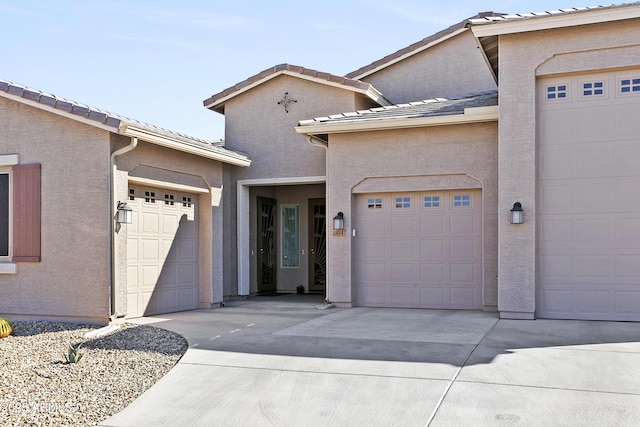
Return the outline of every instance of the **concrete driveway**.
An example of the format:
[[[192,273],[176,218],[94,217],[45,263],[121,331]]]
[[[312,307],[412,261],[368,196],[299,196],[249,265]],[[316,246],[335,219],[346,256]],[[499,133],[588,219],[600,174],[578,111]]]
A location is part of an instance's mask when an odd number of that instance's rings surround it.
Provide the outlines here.
[[[219,310],[186,312],[140,319],[140,323],[148,323],[181,333],[189,342],[189,350],[169,373],[122,412],[104,421],[100,426],[528,426],[640,426],[640,323],[539,320],[533,321],[498,320],[494,312],[362,308],[317,310],[322,298],[295,295],[283,297],[261,297],[234,303]]]

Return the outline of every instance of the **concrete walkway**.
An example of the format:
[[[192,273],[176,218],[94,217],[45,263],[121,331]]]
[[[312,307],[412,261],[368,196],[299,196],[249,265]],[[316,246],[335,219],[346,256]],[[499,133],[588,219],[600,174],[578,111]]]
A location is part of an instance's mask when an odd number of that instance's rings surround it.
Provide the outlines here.
[[[538,320],[534,321],[498,320],[495,313],[456,311],[363,308],[318,310],[321,299],[306,295],[254,298],[213,311],[196,311],[139,319],[144,322],[181,333],[191,346],[179,363],[160,381],[120,413],[104,421],[100,426],[421,426],[640,426],[640,323]]]

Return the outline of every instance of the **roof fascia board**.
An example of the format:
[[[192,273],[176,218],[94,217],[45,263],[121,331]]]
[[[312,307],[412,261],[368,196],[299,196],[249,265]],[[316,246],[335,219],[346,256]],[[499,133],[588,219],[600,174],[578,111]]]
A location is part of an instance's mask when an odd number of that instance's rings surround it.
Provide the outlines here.
[[[593,10],[589,11],[524,19],[520,20],[471,25],[471,30],[476,37],[480,37],[543,30],[583,25],[616,21],[636,18],[640,18],[640,6],[629,7],[609,8],[603,10]]]
[[[461,28],[438,39],[424,45],[420,47],[394,59],[384,63],[373,69],[352,77],[353,79],[360,80],[381,70],[406,59],[425,50],[456,36],[461,33],[468,30],[468,28]]]
[[[201,157],[211,159],[238,166],[245,167],[251,165],[251,160],[247,158],[215,151],[211,151],[198,147],[186,144],[181,141],[143,129],[127,125],[123,125],[118,133],[128,137],[136,137],[142,140],[161,146]]]
[[[382,94],[370,85],[368,89],[366,90],[352,86],[345,85],[320,78],[295,72],[290,70],[280,70],[233,92],[228,95],[213,102],[205,105],[205,108],[212,109],[239,95],[252,89],[264,83],[281,75],[286,75],[305,80],[342,89],[350,90],[364,95],[372,99],[381,105],[386,106],[391,104]]]
[[[498,106],[467,108],[463,114],[440,116],[435,116],[420,118],[405,118],[403,119],[393,118],[365,121],[359,121],[299,126],[295,127],[296,133],[307,135],[315,135],[345,133],[367,131],[398,129],[409,128],[463,124],[498,121]]]
[[[104,130],[111,132],[118,132],[118,127],[108,125],[67,111],[19,96],[2,91],[0,91],[0,96],[38,109],[64,117],[85,124]]]

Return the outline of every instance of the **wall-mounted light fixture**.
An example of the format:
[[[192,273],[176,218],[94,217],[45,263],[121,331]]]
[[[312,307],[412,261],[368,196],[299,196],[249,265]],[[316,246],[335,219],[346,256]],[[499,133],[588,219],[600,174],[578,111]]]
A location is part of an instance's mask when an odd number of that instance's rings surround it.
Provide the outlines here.
[[[522,206],[520,202],[515,202],[510,212],[511,212],[510,223],[513,224],[522,224],[524,221],[524,212],[522,208]]]
[[[119,201],[117,205],[117,212],[116,219],[117,223],[124,224],[132,224],[132,209],[124,202]]]
[[[338,212],[336,216],[333,219],[333,229],[336,230],[344,230],[344,216],[343,212]]]

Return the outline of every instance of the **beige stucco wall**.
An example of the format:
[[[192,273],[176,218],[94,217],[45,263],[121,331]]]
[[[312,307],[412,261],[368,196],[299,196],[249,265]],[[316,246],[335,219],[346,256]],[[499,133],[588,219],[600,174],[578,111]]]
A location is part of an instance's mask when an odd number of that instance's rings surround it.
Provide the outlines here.
[[[0,315],[12,317],[39,315],[46,318],[72,320],[94,323],[104,323],[109,315],[110,261],[109,238],[109,133],[77,122],[12,101],[0,97],[0,154],[19,154],[21,163],[40,163],[42,167],[42,184],[41,263],[18,263],[16,275],[0,275]]]
[[[242,169],[225,166],[224,214],[226,223],[224,230],[225,247],[224,258],[225,274],[224,291],[226,296],[236,296],[238,289],[237,234],[237,205],[236,192],[238,180],[264,180],[301,177],[321,177],[325,175],[325,151],[309,144],[305,137],[297,134],[294,128],[300,120],[359,109],[369,104],[352,91],[291,76],[281,75],[230,100],[225,105],[225,143],[227,148],[248,154],[252,161],[251,167]],[[290,104],[288,113],[278,103],[286,93],[298,102]],[[251,289],[255,289],[255,257],[251,262]],[[306,227],[306,218],[302,219],[301,227]],[[250,205],[255,208],[254,194]],[[250,246],[255,248],[255,241]],[[255,222],[252,216],[250,223]]]
[[[116,187],[116,200],[127,200],[130,175],[136,175],[139,170],[144,169],[144,178],[157,181],[159,186],[177,184],[196,186],[203,188],[213,187],[222,190],[223,182],[223,168],[220,162],[172,150],[140,141],[135,149],[117,158]],[[222,205],[214,193],[193,193],[197,196],[198,222],[198,308],[210,308],[222,301],[223,287],[223,269],[222,265],[223,253],[223,232]],[[118,246],[119,264],[116,293],[117,297],[116,306],[118,316],[127,314],[126,284],[127,232],[125,224],[117,234],[116,241]],[[112,143],[114,150],[130,142],[129,138],[114,135]]]
[[[500,166],[499,199],[499,296],[498,307],[503,318],[534,318],[536,306],[536,162],[536,104],[535,99],[536,75],[570,72],[592,72],[603,68],[611,69],[630,66],[629,55],[613,54],[618,46],[640,45],[640,34],[637,30],[639,20],[617,22],[499,36],[500,63],[499,100],[500,107],[499,158]],[[521,225],[509,225],[509,211],[515,201],[521,202],[525,211],[525,223]],[[553,59],[573,52],[577,53],[568,61]],[[592,59],[603,55],[610,58],[606,63]],[[636,56],[635,65],[640,63]]]
[[[483,233],[484,269],[483,304],[487,310],[495,309],[497,302],[497,241],[498,237],[496,209],[497,205],[497,123],[487,123],[367,132],[330,135],[328,152],[329,160],[328,185],[330,189],[327,206],[328,217],[341,210],[344,214],[347,236],[328,236],[328,297],[332,302],[342,305],[351,305],[355,302],[352,261],[355,242],[351,236],[354,198],[353,189],[368,177],[395,177],[389,181],[389,191],[396,191],[403,178],[409,191],[426,191],[434,188],[416,188],[417,183],[436,182],[446,182],[450,174],[466,176],[455,180],[457,182],[479,182],[483,192]],[[385,180],[378,180],[375,184],[380,191],[384,191]]]
[[[362,79],[380,90],[384,96],[393,103],[403,103],[439,97],[446,97],[497,89],[496,84],[486,64],[471,32],[468,30],[437,45],[431,47],[404,60],[383,69]]]

